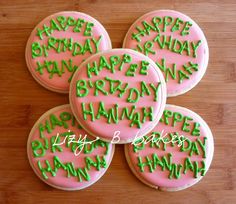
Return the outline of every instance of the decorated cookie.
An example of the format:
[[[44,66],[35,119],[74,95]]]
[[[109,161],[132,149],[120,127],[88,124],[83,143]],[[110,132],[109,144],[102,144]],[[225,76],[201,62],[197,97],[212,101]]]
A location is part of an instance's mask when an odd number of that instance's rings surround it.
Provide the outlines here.
[[[163,74],[167,85],[167,96],[176,96],[184,93],[196,86],[203,76],[206,70],[208,63],[209,54],[207,42],[203,33],[199,26],[189,17],[181,13],[170,10],[158,10],[146,14],[139,18],[129,29],[124,40],[123,47],[126,48],[130,48],[142,53],[151,58],[157,65]]]
[[[30,36],[27,43],[25,52],[26,62],[29,70],[36,81],[49,90],[61,93],[69,93],[69,84],[73,74],[80,64],[91,55],[101,51],[111,49],[111,44],[109,36],[105,29],[97,20],[86,14],[78,12],[61,12],[52,15],[46,18],[35,27]]]
[[[211,163],[214,149],[213,138],[211,131],[205,121],[197,114],[185,108],[172,105],[166,105],[163,115],[159,123],[150,133],[143,137],[136,137],[132,143],[125,146],[125,150],[126,158],[131,169],[136,176],[144,183],[155,188],[166,191],[175,191],[187,188],[198,182],[207,172]]]
[[[112,49],[114,50],[105,51],[92,56],[83,63],[75,73],[71,83],[69,97],[72,110],[77,120],[83,128],[93,136],[98,136],[106,141],[111,141],[115,143],[126,143],[131,142],[136,135],[145,135],[156,125],[160,118],[164,109],[166,100],[166,85],[162,74],[154,62],[142,54],[129,49]]]
[[[39,178],[49,185],[62,190],[79,190],[88,187],[100,179],[106,171],[109,166],[113,156],[114,150],[114,145],[92,137],[78,125],[72,113],[69,105],[63,105],[52,109],[43,114],[35,124],[30,133],[28,140],[27,148],[28,158],[34,171]]]

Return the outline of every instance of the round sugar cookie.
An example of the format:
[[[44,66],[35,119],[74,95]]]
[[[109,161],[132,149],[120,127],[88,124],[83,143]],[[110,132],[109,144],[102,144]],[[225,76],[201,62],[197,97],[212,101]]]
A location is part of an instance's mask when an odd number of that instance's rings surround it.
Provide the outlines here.
[[[158,124],[150,133],[143,137],[136,138],[133,143],[125,145],[125,155],[132,172],[144,183],[149,186],[164,191],[178,191],[189,187],[193,185],[203,178],[210,166],[213,157],[214,147],[213,137],[210,129],[204,120],[197,114],[185,108],[172,105],[166,105],[163,115]]]
[[[133,49],[146,55],[152,59],[156,63],[163,74],[167,85],[167,95],[168,97],[180,95],[185,93],[194,87],[202,78],[207,68],[209,56],[209,52],[206,39],[200,27],[189,17],[179,12],[171,10],[156,10],[144,15],[134,22],[132,26],[129,29],[126,35],[123,43],[123,47]]]
[[[69,93],[69,84],[74,73],[81,63],[90,56],[101,51],[111,49],[111,42],[108,34],[104,27],[95,19],[87,14],[73,11],[69,11],[67,12],[62,12],[56,13],[47,17],[43,20],[35,27],[30,36],[27,43],[25,53],[26,62],[29,70],[36,81],[49,90],[61,93]]]
[[[126,143],[131,142],[136,135],[145,135],[156,125],[160,118],[164,109],[166,101],[166,85],[162,74],[153,61],[142,54],[129,49],[112,49],[114,50],[105,51],[92,56],[83,63],[75,73],[71,83],[69,97],[72,110],[77,120],[84,129],[92,135],[97,136],[106,141],[110,141],[114,143]]]
[[[27,146],[27,153],[30,164],[37,176],[44,182],[53,187],[64,190],[79,190],[90,186],[100,179],[104,174],[109,166],[113,156],[115,146],[111,144],[90,136],[90,135],[79,126],[73,115],[69,105],[63,105],[54,108],[48,111],[40,117],[33,127],[29,135]]]

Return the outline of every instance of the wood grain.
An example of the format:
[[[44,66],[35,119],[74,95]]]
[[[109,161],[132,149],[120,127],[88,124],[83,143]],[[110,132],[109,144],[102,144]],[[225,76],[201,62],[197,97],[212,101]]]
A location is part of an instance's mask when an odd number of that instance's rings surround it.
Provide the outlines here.
[[[62,0],[49,1],[41,0],[0,0],[0,109],[1,113],[0,122],[0,132],[1,136],[0,147],[0,203],[87,203],[126,203],[130,202],[139,203],[223,203],[227,204],[236,203],[236,142],[235,138],[236,130],[236,24],[236,0],[207,1],[203,0],[198,1],[170,0],[161,1],[145,0],[113,0],[109,1],[101,0],[74,0],[70,1]],[[74,10],[84,12],[94,17],[104,24],[110,35],[114,49],[120,47],[125,34],[132,22],[144,13],[156,9],[175,9],[192,17],[202,28],[208,40],[210,51],[210,61],[207,72],[199,85],[185,95],[168,99],[168,103],[184,106],[200,114],[207,122],[213,131],[215,144],[215,152],[212,166],[203,180],[198,184],[186,190],[173,193],[159,192],[144,185],[138,181],[128,168],[123,152],[123,145],[117,146],[113,161],[107,172],[101,180],[91,187],[81,191],[71,192],[66,192],[51,188],[38,179],[29,165],[26,153],[26,142],[30,129],[39,116],[52,107],[63,104],[68,103],[67,95],[62,95],[48,91],[39,85],[31,76],[26,67],[24,56],[25,45],[31,31],[37,23],[47,16],[53,13],[66,10]]]

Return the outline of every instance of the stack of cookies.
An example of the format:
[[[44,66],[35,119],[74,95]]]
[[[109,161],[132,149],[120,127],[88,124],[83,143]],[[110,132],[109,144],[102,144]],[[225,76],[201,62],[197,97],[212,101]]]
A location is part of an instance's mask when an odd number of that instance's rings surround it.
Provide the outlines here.
[[[110,37],[101,23],[89,15],[78,12],[62,12],[51,15],[38,24],[32,32],[27,43],[25,56],[28,68],[35,80],[50,91],[66,94],[65,97],[69,97],[70,104],[54,107],[42,115],[34,125],[29,135],[27,147],[29,161],[36,175],[47,184],[63,190],[79,190],[90,186],[101,178],[108,168],[112,160],[116,145],[125,144],[125,154],[128,164],[135,176],[146,185],[165,191],[175,191],[187,188],[195,184],[205,175],[209,168],[213,157],[214,146],[212,133],[205,121],[197,114],[188,109],[166,103],[166,98],[181,95],[191,90],[202,78],[207,68],[209,53],[206,39],[202,31],[194,21],[184,14],[170,10],[159,10],[145,14],[133,23],[127,33],[123,43],[123,48],[112,49]]]

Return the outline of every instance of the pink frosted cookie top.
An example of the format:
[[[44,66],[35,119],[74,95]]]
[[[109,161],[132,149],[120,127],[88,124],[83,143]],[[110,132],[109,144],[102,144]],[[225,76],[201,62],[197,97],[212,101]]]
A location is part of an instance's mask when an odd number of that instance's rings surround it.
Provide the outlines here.
[[[109,36],[105,29],[97,20],[86,14],[78,12],[74,12],[60,12],[47,17],[36,26],[32,32],[27,42],[25,56],[27,65],[32,75],[35,79],[37,81],[46,88],[52,91],[63,93],[69,93],[69,84],[73,74],[80,64],[91,55],[101,51],[111,49],[111,44]]]
[[[167,96],[174,96],[182,94],[193,88],[202,78],[206,70],[208,62],[209,54],[207,42],[203,33],[199,26],[189,17],[181,13],[170,10],[158,10],[146,14],[139,18],[129,29],[124,40],[123,47],[133,49],[146,55],[154,61],[162,72],[167,83]]]
[[[114,150],[114,145],[97,139],[90,136],[78,125],[72,113],[69,105],[62,105],[48,111],[38,119],[31,131],[28,139],[27,150],[29,160],[32,167],[38,177],[48,184],[56,188],[67,190],[77,190],[85,188],[96,182],[106,171],[112,159]]]
[[[124,143],[131,142],[135,135],[143,135],[149,132],[158,122],[163,112],[166,100],[166,88],[164,79],[161,72],[157,68],[153,61],[139,53],[129,49],[114,49],[112,50],[103,52],[92,56],[82,64],[74,75],[71,83],[70,92],[70,103],[74,114],[81,126],[88,131],[91,135],[100,137],[106,141],[111,141],[119,143]]]
[[[138,138],[131,144],[126,145],[125,150],[127,160],[133,172],[140,180],[148,185],[164,190],[180,190],[191,186],[200,180],[206,173],[211,163],[214,150],[213,137],[209,128],[203,119],[195,113],[185,108],[172,105],[166,105],[162,118],[156,127],[146,136],[140,139]]]

